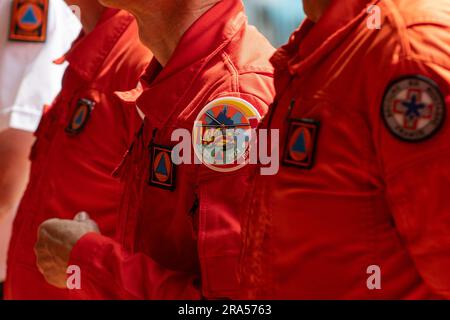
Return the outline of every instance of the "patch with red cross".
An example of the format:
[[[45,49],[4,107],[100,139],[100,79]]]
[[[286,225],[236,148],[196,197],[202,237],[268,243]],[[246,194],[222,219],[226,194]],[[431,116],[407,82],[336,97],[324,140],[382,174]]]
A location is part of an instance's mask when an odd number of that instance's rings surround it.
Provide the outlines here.
[[[10,24],[9,39],[14,41],[35,42],[45,42],[47,34],[48,12],[49,0],[14,0],[11,15]]]
[[[396,80],[389,85],[384,96],[382,108],[382,117],[386,126],[393,135],[402,140],[409,142],[417,142],[422,141],[431,137],[439,131],[443,124],[445,119],[446,109],[445,100],[437,84],[427,78],[420,76],[408,76]]]

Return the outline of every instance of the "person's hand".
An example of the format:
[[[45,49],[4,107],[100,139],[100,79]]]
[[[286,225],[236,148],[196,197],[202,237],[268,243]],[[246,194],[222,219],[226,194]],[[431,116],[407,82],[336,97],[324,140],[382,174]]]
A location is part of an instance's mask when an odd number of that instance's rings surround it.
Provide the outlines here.
[[[70,256],[72,249],[78,240],[86,234],[91,232],[100,233],[97,224],[89,218],[88,213],[81,212],[75,216],[74,220],[49,219],[41,224],[38,230],[38,239],[35,246],[35,252],[37,259],[37,266],[39,270],[43,275],[48,283],[59,288],[66,288],[67,275],[66,273]]]

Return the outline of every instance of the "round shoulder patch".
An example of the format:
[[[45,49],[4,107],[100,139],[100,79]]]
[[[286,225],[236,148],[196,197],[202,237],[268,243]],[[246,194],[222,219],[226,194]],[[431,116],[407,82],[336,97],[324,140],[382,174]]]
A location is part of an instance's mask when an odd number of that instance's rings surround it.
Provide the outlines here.
[[[429,138],[439,131],[442,126],[445,119],[446,108],[445,101],[436,83],[429,79],[422,76],[408,76],[396,80],[390,84],[384,96],[382,108],[382,116],[385,123],[390,132],[399,139],[410,142],[418,142]]]
[[[261,115],[255,107],[245,100],[233,97],[222,97],[211,102],[202,109],[195,120],[193,131],[193,140],[194,150],[197,157],[204,164],[210,168],[217,171],[226,172],[235,171],[247,164],[250,142],[261,119]]]

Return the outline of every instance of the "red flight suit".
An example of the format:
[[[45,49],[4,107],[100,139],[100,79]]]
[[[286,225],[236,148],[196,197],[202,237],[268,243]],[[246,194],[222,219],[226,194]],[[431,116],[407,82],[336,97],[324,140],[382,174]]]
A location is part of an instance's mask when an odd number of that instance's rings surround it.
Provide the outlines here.
[[[73,219],[74,215],[81,211],[88,211],[92,218],[97,221],[102,232],[108,235],[114,234],[117,222],[117,210],[123,190],[123,185],[111,175],[140,125],[141,120],[135,109],[126,107],[114,94],[115,91],[131,90],[137,86],[140,77],[151,59],[151,54],[139,41],[137,24],[131,15],[123,11],[106,9],[98,24],[92,32],[79,38],[61,62],[66,61],[70,64],[63,78],[62,91],[45,114],[36,133],[37,140],[31,154],[32,166],[29,184],[20,205],[14,225],[12,239],[9,251],[8,272],[5,293],[7,299],[66,299],[70,297],[69,291],[55,288],[47,283],[36,267],[36,255],[33,250],[37,237],[37,229],[40,224],[49,218]]]
[[[238,0],[220,1],[195,22],[183,36],[168,64],[164,68],[154,59],[141,81],[145,90],[136,103],[146,116],[145,124],[117,171],[126,184],[126,192],[122,201],[117,241],[92,233],[81,238],[72,251],[70,264],[79,265],[83,273],[82,290],[87,298],[164,299],[189,299],[234,297],[240,294],[238,277],[241,242],[240,215],[249,180],[251,165],[234,172],[217,172],[204,165],[184,163],[176,166],[167,161],[164,165],[154,160],[170,154],[170,148],[177,144],[170,139],[174,130],[181,128],[191,131],[197,116],[208,103],[222,97],[235,97],[243,99],[255,107],[261,116],[265,114],[274,97],[273,78],[273,68],[268,61],[274,50],[267,40],[253,27],[248,26],[242,2]],[[122,97],[130,102],[130,107],[134,107],[135,102],[132,94],[122,93]]]
[[[399,0],[333,0],[317,24],[307,19],[288,44],[277,51],[272,60],[275,67],[276,104],[262,127],[280,130],[280,156],[282,163],[278,174],[271,176],[257,176],[251,196],[252,201],[243,231],[245,244],[242,265],[245,282],[256,297],[284,299],[409,299],[450,298],[450,203],[447,198],[450,192],[450,126],[446,112],[450,104],[450,0]],[[377,27],[377,14],[382,24]]]

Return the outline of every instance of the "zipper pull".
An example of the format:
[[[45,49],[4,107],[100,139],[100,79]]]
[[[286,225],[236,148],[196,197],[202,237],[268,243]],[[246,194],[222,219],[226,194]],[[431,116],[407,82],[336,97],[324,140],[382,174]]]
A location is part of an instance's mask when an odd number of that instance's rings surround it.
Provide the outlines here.
[[[148,149],[151,150],[151,149],[154,144],[154,143],[158,129],[156,128],[155,128],[152,133],[152,137],[150,142],[148,146]]]
[[[285,122],[289,122],[289,121],[291,117],[291,115],[296,103],[296,99],[292,99],[288,107],[286,118]]]

